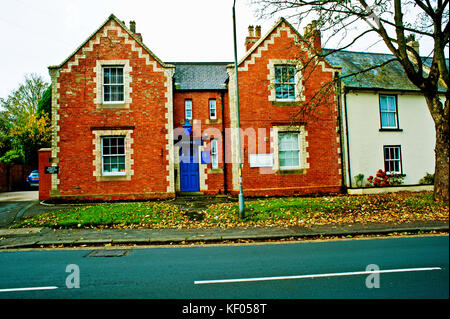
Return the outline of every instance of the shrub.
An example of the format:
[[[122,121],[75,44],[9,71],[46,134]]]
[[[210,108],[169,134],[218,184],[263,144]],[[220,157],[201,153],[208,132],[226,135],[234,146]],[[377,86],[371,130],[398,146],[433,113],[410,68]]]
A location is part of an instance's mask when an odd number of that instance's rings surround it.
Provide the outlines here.
[[[390,186],[389,179],[389,178],[384,170],[379,169],[376,174],[375,179],[373,176],[369,176],[367,179],[366,187],[381,187]]]
[[[429,185],[433,185],[434,183],[434,174],[431,174],[427,172],[425,176],[421,179],[419,180],[419,184]]]
[[[404,176],[400,174],[393,174],[388,176],[388,180],[390,184],[391,185],[395,186],[396,185],[402,185],[404,181]]]
[[[361,174],[361,173],[357,175],[356,174],[355,179],[356,183],[358,187],[362,187],[363,184],[364,174]]]

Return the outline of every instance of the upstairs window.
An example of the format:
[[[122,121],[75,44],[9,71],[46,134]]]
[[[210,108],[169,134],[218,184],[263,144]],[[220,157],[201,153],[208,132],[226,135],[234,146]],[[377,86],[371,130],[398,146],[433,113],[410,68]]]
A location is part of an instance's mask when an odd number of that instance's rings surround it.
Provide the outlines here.
[[[209,115],[210,119],[215,119],[217,118],[216,109],[216,101],[215,99],[211,99],[210,101],[209,99]]]
[[[380,109],[381,129],[398,129],[398,115],[396,101],[396,95],[380,95]]]
[[[295,87],[295,67],[287,65],[279,65],[275,67],[275,90],[276,100],[295,100],[295,94],[296,96]]]
[[[124,103],[124,85],[123,66],[105,66],[102,68],[103,74],[103,103]]]
[[[192,100],[185,100],[185,118],[191,120],[192,118]]]
[[[103,175],[126,175],[125,164],[125,136],[114,136],[112,137],[102,137],[102,171]]]

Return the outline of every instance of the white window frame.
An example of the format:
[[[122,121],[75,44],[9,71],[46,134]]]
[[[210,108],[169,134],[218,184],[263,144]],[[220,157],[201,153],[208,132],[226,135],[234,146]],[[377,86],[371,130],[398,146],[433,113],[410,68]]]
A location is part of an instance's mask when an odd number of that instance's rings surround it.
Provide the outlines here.
[[[212,139],[211,142],[211,162],[213,170],[218,168],[218,140],[216,139]]]
[[[126,160],[127,160],[126,151],[126,136],[102,136],[101,139],[101,167],[102,175],[105,176],[120,176],[127,175],[127,168],[126,170],[127,165]],[[109,138],[122,138],[123,140],[124,153],[122,154],[103,154],[104,147],[103,149],[104,140]],[[120,172],[108,172],[104,171],[104,158],[107,157],[111,157],[113,156],[123,156],[124,160],[124,167],[125,167],[124,171]]]
[[[281,102],[279,103],[288,102],[288,103],[305,101],[304,89],[304,79],[301,71],[302,67],[299,63],[299,61],[294,59],[269,59],[267,64],[268,74],[267,78],[270,82],[268,100],[272,102]],[[278,66],[282,66],[282,65],[294,67],[295,71],[294,77],[295,81],[294,83],[295,87],[295,99],[276,99],[276,82],[275,67]]]
[[[387,145],[383,146],[383,153],[384,163],[385,169],[387,174],[402,174],[402,165],[401,146],[399,145]],[[389,163],[394,162],[398,162],[398,171],[387,171],[386,168],[388,166],[395,166],[392,164],[386,165],[388,161]],[[390,150],[394,148],[394,158],[390,158]],[[399,150],[398,151],[398,158],[395,158],[395,149]],[[388,150],[389,158],[386,157],[386,150]]]
[[[193,116],[193,104],[192,99],[185,99],[185,119],[192,120]],[[190,116],[188,116],[188,109],[190,112]]]
[[[125,69],[124,65],[102,65],[102,100],[103,104],[123,104],[125,101]],[[112,84],[112,83],[105,84],[104,81],[104,76],[105,69],[122,69],[122,83],[116,83]],[[122,93],[123,99],[121,100],[109,101],[105,101],[105,86],[118,86],[121,85],[122,87]]]
[[[217,119],[217,114],[216,99],[210,99],[209,102],[209,115],[210,119]],[[214,115],[212,115],[212,110],[214,113]]]
[[[380,93],[379,100],[380,122],[380,125],[381,129],[398,129],[398,111],[397,98],[395,95],[381,94]],[[382,112],[381,99],[385,97],[389,97],[387,98],[393,99],[394,103],[395,109],[394,111],[387,111],[389,110],[383,111]],[[393,112],[394,116],[394,126],[389,126],[383,125],[382,117],[383,113],[392,114]]]
[[[300,169],[301,167],[301,157],[300,152],[301,154],[300,143],[300,132],[279,132],[278,135],[278,159],[279,169],[281,170]],[[297,138],[297,149],[285,150],[281,150],[280,145],[280,136],[284,134],[295,134]],[[296,151],[298,155],[298,162],[299,164],[295,166],[281,166],[280,155],[281,152],[294,152],[292,151]]]
[[[275,70],[275,95],[276,101],[295,101],[297,92],[296,87],[296,80],[295,76],[296,70],[294,65],[286,64],[284,64],[280,65],[278,64],[274,66]],[[289,69],[292,69],[294,73],[293,72],[293,76],[294,82],[288,81],[277,82],[277,75],[276,77],[277,71],[276,73],[277,68],[281,68],[281,70],[286,69],[287,72],[289,72]],[[293,97],[289,98],[280,98],[276,97],[277,93],[277,86],[279,86],[283,87],[285,85],[292,86],[294,90],[294,92]]]

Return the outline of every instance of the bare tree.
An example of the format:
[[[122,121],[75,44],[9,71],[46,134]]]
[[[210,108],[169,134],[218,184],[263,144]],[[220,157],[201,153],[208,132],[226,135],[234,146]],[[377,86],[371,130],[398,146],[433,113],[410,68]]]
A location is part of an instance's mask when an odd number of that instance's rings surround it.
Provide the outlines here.
[[[316,20],[318,28],[323,32],[331,34],[325,42],[337,39],[338,47],[325,54],[329,54],[349,47],[359,41],[367,41],[368,36],[384,44],[394,56],[394,60],[401,64],[409,80],[418,88],[425,98],[430,113],[434,121],[436,134],[435,155],[435,171],[434,196],[437,201],[449,202],[449,110],[450,106],[449,71],[444,52],[448,50],[450,34],[449,15],[449,0],[297,0],[284,1],[280,0],[251,0],[256,5],[259,17],[263,18],[281,14],[291,21],[296,21],[299,26],[302,21]],[[434,48],[425,61],[409,42],[417,37],[431,40]],[[445,100],[444,103],[439,96],[439,89],[444,90]],[[316,52],[316,56],[324,56],[323,52]]]

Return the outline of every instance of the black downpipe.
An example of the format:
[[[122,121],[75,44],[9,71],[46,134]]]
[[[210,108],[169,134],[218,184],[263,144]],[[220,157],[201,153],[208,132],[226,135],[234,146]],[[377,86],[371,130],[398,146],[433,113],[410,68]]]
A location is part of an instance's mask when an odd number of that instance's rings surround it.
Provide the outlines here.
[[[344,103],[345,117],[346,135],[347,155],[348,168],[349,180],[349,188],[352,188],[352,177],[351,173],[350,156],[349,140],[348,125],[347,106],[347,99],[346,97],[347,91],[344,87]]]
[[[224,105],[225,107],[224,98],[224,93],[225,92],[221,91],[221,97],[222,117],[222,146],[223,150],[222,154],[223,162],[223,167],[224,187],[224,194],[228,194],[227,185],[227,174],[226,155],[225,153],[226,149],[226,143],[225,136],[226,138],[225,129],[225,114]]]
[[[341,179],[342,191],[345,191],[347,186],[345,182],[345,164],[344,157],[343,140],[342,127],[343,129],[342,122],[342,115],[341,88],[341,82],[338,71],[337,73],[336,71],[335,75],[337,95],[338,111],[338,116],[339,134],[341,149],[340,155],[341,159]]]

